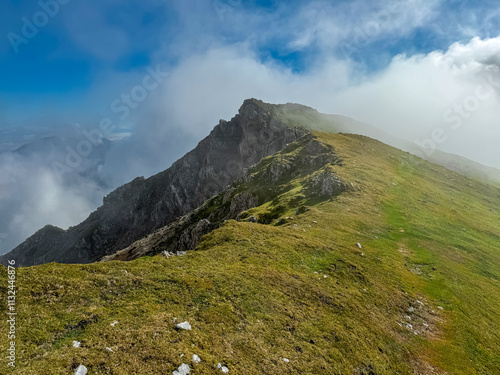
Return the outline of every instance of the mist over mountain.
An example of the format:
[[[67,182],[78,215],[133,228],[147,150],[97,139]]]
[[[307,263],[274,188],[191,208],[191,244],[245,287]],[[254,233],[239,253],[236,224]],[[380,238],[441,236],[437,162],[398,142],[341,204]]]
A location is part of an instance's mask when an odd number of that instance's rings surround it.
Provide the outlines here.
[[[43,138],[20,147],[13,151],[0,152],[0,209],[2,213],[0,220],[0,251],[5,252],[22,241],[34,231],[47,224],[51,224],[66,227],[80,221],[101,203],[103,194],[110,189],[108,176],[103,174],[102,170],[110,145],[110,141],[105,141],[97,147],[85,159],[75,160],[74,168],[69,168],[62,174],[54,167],[55,163],[63,164],[68,154],[66,147],[75,147],[78,138],[54,136]]]
[[[281,149],[307,132],[305,129],[292,127],[273,115],[262,102],[252,99],[244,102],[236,116],[229,122],[222,120],[198,146],[175,163],[170,168],[147,179],[139,177],[113,191],[104,198],[103,205],[80,224],[65,231],[54,231],[54,224],[44,227],[14,250],[19,265],[30,265],[56,261],[67,263],[86,263],[95,261],[129,245],[133,242],[194,209],[214,194],[243,174],[244,170],[261,159]]]
[[[26,142],[26,129],[15,131],[3,131],[10,136],[1,139],[5,151],[0,154],[0,254],[9,251],[39,229],[48,224],[63,228],[78,224],[100,205],[104,196],[114,189],[140,175],[150,176],[164,170],[196,144],[198,140],[192,135],[180,129],[171,132],[173,128],[150,115],[141,131],[132,133],[126,129],[118,129],[93,143],[92,134],[98,129],[96,120],[84,126],[73,126],[68,129],[50,125],[43,131],[33,129],[33,134],[29,137],[32,141]]]

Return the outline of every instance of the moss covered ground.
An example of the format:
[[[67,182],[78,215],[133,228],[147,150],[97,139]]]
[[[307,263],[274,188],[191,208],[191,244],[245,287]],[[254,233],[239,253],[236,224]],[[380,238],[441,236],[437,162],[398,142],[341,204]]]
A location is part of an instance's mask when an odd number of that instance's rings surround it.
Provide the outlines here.
[[[196,249],[178,257],[144,257],[134,261],[73,265],[50,264],[17,269],[17,298],[16,367],[11,369],[2,357],[0,374],[72,374],[79,364],[85,365],[91,374],[171,374],[181,363],[189,363],[193,374],[218,374],[217,363],[227,366],[232,374],[500,374],[500,188],[477,182],[363,136],[315,133],[324,144],[331,145],[341,162],[323,166],[353,188],[331,198],[315,198],[307,189],[308,181],[322,171],[315,170],[265,185],[259,180],[262,205],[246,212],[268,224],[230,221],[204,238]],[[8,347],[6,323],[0,324],[0,350],[5,354]],[[293,147],[262,162],[262,169],[271,162],[298,152]],[[2,299],[7,300],[7,269],[0,269]],[[189,320],[192,331],[176,330],[176,323]],[[193,353],[201,357],[200,364],[190,363]],[[6,303],[1,304],[0,313],[5,317]],[[79,349],[72,346],[73,340],[81,342]]]

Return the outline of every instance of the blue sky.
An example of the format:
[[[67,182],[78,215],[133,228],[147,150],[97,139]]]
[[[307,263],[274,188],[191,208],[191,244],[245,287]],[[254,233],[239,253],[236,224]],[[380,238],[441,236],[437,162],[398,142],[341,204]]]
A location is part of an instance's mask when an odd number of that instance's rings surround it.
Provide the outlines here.
[[[83,98],[103,75],[139,71],[153,62],[160,62],[169,68],[174,67],[191,54],[198,53],[213,46],[228,46],[246,42],[262,62],[280,64],[297,74],[306,73],[327,56],[334,56],[344,60],[351,59],[373,74],[385,68],[396,54],[406,53],[410,55],[448,48],[453,42],[467,41],[474,36],[485,38],[498,36],[498,7],[496,1],[401,1],[400,7],[426,8],[425,20],[404,25],[395,25],[401,13],[393,12],[378,35],[367,42],[367,46],[346,57],[340,46],[366,31],[363,23],[389,7],[392,2],[346,1],[247,1],[240,0],[188,1],[181,2],[152,0],[141,1],[85,0],[72,0],[63,5],[54,0],[41,0],[51,9],[59,9],[28,43],[19,44],[17,54],[9,41],[8,34],[12,32],[22,37],[23,17],[33,23],[33,17],[42,9],[38,2],[5,0],[0,6],[0,33],[2,40],[0,47],[0,100],[9,124],[14,124],[38,112],[62,107],[78,113]],[[293,45],[299,33],[312,33],[306,45]],[[311,30],[316,25],[331,20],[332,26],[331,42],[327,40],[328,27]],[[334,31],[334,23],[342,21],[343,36]]]

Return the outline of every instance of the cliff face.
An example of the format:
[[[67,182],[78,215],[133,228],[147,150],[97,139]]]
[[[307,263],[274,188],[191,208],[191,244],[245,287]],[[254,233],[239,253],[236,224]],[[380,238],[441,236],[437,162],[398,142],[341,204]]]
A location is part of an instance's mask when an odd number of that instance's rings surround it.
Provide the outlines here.
[[[104,198],[103,204],[82,223],[65,231],[56,230],[52,227],[43,228],[12,251],[0,258],[1,263],[5,264],[8,259],[16,259],[18,265],[27,266],[51,262],[72,263],[89,263],[120,250],[200,206],[205,201],[219,192],[238,178],[244,175],[245,169],[264,158],[281,150],[288,144],[297,140],[309,131],[302,128],[291,127],[271,114],[267,105],[253,98],[244,102],[237,115],[229,122],[221,120],[208,136],[199,143],[196,148],[174,163],[169,169],[147,179],[138,178],[114,191]]]
[[[271,158],[267,158],[251,167],[242,178],[237,179],[234,183],[193,211],[177,219],[173,222],[114,254],[104,257],[101,261],[120,260],[132,260],[145,255],[155,255],[161,252],[172,253],[195,249],[204,234],[209,233],[223,225],[228,220],[232,219],[268,223],[276,219],[275,215],[282,210],[283,206],[275,207],[273,203],[278,195],[290,189],[299,178],[303,181],[302,198],[306,203],[307,199],[328,200],[352,188],[335,175],[330,172],[327,166],[342,166],[342,160],[336,157],[334,150],[317,140],[313,135],[309,134],[288,146],[285,150],[275,153]],[[267,203],[269,209],[257,218],[245,211]],[[299,209],[300,205],[298,201],[291,204],[294,210]]]

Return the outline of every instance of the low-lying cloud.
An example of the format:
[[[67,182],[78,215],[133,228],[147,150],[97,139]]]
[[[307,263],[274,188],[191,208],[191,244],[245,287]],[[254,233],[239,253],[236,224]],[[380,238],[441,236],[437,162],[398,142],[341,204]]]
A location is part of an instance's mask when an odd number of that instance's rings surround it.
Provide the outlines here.
[[[39,229],[48,224],[66,228],[81,221],[102,202],[102,197],[106,190],[95,176],[81,176],[77,174],[68,175],[63,179],[59,178],[47,161],[54,155],[49,151],[41,155],[37,153],[28,155],[8,152],[0,154],[0,204],[0,253],[4,253],[10,250]]]

